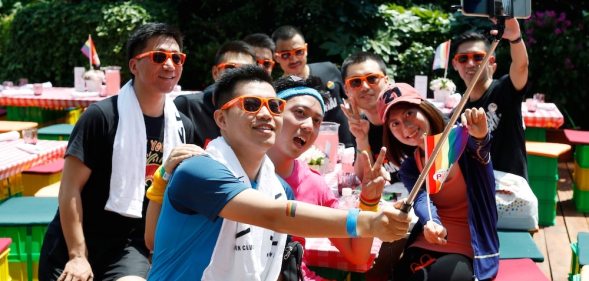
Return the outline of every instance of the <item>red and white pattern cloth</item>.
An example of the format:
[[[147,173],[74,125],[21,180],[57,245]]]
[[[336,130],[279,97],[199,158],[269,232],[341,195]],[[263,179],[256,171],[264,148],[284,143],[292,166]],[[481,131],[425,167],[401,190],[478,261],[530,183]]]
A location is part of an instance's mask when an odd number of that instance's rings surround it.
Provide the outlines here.
[[[522,103],[522,114],[524,121],[525,127],[550,128],[558,128],[564,124],[564,118],[562,114],[554,103],[541,103],[537,104],[537,109],[533,112],[528,111],[525,103]]]
[[[74,88],[58,88],[54,87],[52,88],[44,88],[42,95],[6,95],[0,94],[0,106],[32,107],[37,107],[49,109],[55,109],[57,110],[74,107],[86,107],[93,103],[106,98],[96,95],[97,96],[79,97],[74,94]]]
[[[379,253],[382,241],[376,238],[375,237],[372,245],[370,257],[367,263],[359,265],[356,265],[348,262],[335,246],[333,246],[328,238],[305,238],[305,261],[308,266],[324,267],[337,269],[345,271],[362,272],[368,271],[372,266]]]
[[[39,153],[30,153],[16,147],[24,142],[21,138],[20,140],[0,142],[0,154],[2,157],[0,160],[0,180],[19,174],[24,170],[36,165],[49,162],[64,157],[65,152],[67,145],[67,141],[38,140],[36,145],[39,149]]]

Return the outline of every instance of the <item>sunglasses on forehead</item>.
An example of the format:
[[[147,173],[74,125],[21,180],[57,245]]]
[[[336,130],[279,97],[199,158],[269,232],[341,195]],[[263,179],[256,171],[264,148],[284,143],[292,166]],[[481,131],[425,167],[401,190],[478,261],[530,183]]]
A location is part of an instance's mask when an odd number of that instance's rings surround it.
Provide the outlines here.
[[[261,110],[262,106],[266,106],[266,107],[272,115],[280,115],[284,110],[286,104],[285,100],[278,98],[265,98],[253,96],[241,96],[231,100],[222,106],[220,110],[225,110],[236,104],[238,104],[241,109],[249,113],[256,114]]]
[[[485,52],[473,52],[469,53],[460,53],[455,55],[454,58],[455,61],[462,64],[466,63],[471,60],[472,60],[477,63],[479,63],[483,61],[486,54]]]
[[[269,59],[258,59],[256,60],[258,65],[264,68],[272,68],[274,66],[275,62],[273,60]]]
[[[288,60],[291,56],[295,56],[298,57],[302,56],[306,53],[307,49],[307,47],[305,43],[305,47],[289,50],[281,51],[277,51],[276,53],[280,58],[284,60]]]
[[[351,77],[345,80],[345,84],[352,88],[356,88],[361,87],[364,82],[365,82],[369,85],[375,85],[379,83],[380,79],[381,79],[385,76],[382,74],[366,74],[368,75],[361,76],[357,76]]]
[[[169,59],[171,59],[174,64],[177,65],[183,65],[185,61],[186,57],[186,54],[178,52],[156,51],[150,51],[148,52],[142,53],[135,56],[134,59],[141,59],[145,57],[150,57],[151,61],[154,63],[159,64],[163,64]]]

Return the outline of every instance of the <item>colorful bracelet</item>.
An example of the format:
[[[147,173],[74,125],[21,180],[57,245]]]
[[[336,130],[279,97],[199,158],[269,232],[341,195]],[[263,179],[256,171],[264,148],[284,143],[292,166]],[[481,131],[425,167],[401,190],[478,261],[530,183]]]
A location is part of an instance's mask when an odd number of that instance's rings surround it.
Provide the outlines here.
[[[286,205],[286,216],[291,217],[295,217],[296,213],[296,211],[297,203],[295,202],[288,201]]]
[[[346,219],[346,229],[347,233],[350,237],[354,238],[358,237],[357,230],[357,223],[358,217],[360,210],[356,208],[351,208],[353,209],[349,209]]]
[[[381,199],[381,197],[379,197],[372,199],[368,199],[361,194],[360,195],[360,202],[362,202],[367,205],[370,206],[378,205]]]
[[[379,204],[374,205],[370,206],[365,204],[361,201],[360,201],[358,206],[361,211],[370,211],[374,212],[378,211],[379,207]]]

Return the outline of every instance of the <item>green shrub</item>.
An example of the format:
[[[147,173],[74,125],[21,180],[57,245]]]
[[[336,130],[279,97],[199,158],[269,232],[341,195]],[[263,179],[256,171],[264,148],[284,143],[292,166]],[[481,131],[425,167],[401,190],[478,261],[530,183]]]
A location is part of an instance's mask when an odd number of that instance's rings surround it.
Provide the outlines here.
[[[90,33],[93,37],[102,65],[122,65],[123,81],[128,78],[127,62],[124,46],[131,31],[138,26],[148,21],[168,19],[166,15],[169,11],[148,2],[124,2],[108,3],[86,2],[78,4],[56,2],[50,3],[40,2],[27,5],[15,15],[9,30],[9,39],[3,52],[0,64],[4,66],[0,71],[0,76],[5,80],[15,80],[21,77],[26,77],[31,81],[50,81],[59,86],[73,86],[73,66],[89,66],[88,59],[79,51]]]

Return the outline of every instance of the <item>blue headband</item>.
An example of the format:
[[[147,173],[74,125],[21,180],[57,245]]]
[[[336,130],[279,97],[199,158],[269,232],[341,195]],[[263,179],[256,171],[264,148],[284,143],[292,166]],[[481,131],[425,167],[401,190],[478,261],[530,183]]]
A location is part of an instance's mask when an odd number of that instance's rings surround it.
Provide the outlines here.
[[[277,97],[286,100],[293,97],[298,96],[306,95],[311,96],[318,100],[321,106],[322,112],[324,115],[325,111],[325,105],[323,99],[317,90],[316,90],[312,88],[302,86],[298,86],[300,87],[291,88],[281,91],[277,93]]]

